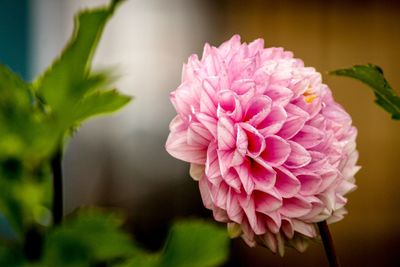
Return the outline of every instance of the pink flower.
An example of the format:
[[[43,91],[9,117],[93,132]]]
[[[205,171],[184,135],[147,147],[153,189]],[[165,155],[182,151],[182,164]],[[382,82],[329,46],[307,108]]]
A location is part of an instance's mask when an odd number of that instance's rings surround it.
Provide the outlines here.
[[[349,115],[333,98],[329,87],[321,82],[321,75],[313,68],[305,67],[302,60],[294,58],[292,53],[279,48],[264,48],[264,40],[258,39],[249,44],[241,43],[240,36],[236,35],[217,48],[206,43],[201,61],[193,54],[183,68],[182,83],[171,95],[171,100],[178,114],[171,122],[166,148],[172,156],[191,163],[190,174],[199,184],[201,194],[205,207],[213,211],[214,218],[218,221],[228,223],[229,233],[233,236],[240,235],[251,246],[260,243],[281,254],[284,250],[284,245],[290,245],[302,251],[306,248],[306,240],[317,236],[315,223],[325,220],[332,222],[341,220],[346,212],[344,207],[347,201],[345,195],[355,189],[354,174],[361,168],[355,164],[358,158],[355,141],[357,132]]]

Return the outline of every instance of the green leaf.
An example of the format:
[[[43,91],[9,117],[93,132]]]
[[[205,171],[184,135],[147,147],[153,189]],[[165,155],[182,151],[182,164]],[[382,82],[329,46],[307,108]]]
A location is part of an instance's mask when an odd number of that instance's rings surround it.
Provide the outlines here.
[[[75,18],[75,23],[74,32],[68,44],[60,56],[45,73],[36,80],[33,85],[35,91],[39,98],[43,100],[60,127],[66,131],[73,126],[85,119],[94,115],[111,112],[120,108],[129,101],[129,97],[121,95],[113,91],[107,91],[103,93],[101,89],[108,87],[109,78],[106,72],[95,74],[91,73],[91,62],[100,38],[106,24],[112,15],[117,5],[121,1],[113,0],[110,6],[81,11]]]
[[[100,91],[97,91],[87,96],[77,103],[73,110],[73,116],[75,120],[79,122],[92,116],[107,113],[113,112],[121,108],[130,102],[131,98],[127,96],[123,95],[119,93],[115,90],[104,90]]]
[[[70,104],[84,95],[89,88],[80,85],[90,76],[91,61],[106,23],[113,13],[116,6],[119,1],[114,0],[110,6],[80,12],[75,19],[75,23],[74,32],[70,41],[61,55],[52,65],[35,83],[39,93],[43,96],[49,106],[56,111],[63,111]]]
[[[229,239],[225,230],[218,227],[213,224],[198,220],[176,222],[171,229],[163,251],[160,253],[147,253],[143,251],[136,252],[131,259],[122,264],[116,266],[118,267],[195,267],[214,267],[219,266],[226,261],[228,254]]]
[[[356,79],[370,86],[374,92],[376,98],[375,102],[392,115],[392,118],[398,120],[400,119],[400,97],[393,89],[385,78],[382,69],[378,66],[370,64],[365,65],[357,65],[347,69],[341,69],[330,72],[335,75],[351,77]]]
[[[111,262],[114,260],[132,255],[135,251],[129,236],[120,229],[122,221],[118,217],[113,214],[104,213],[94,210],[81,212],[74,219],[65,221],[61,226],[50,232],[46,238],[44,250],[44,257],[41,266],[88,266],[88,263]]]
[[[228,247],[229,241],[226,230],[202,221],[188,221],[175,224],[172,228],[162,257],[161,258],[161,266],[170,267],[185,267],[189,266],[194,267],[207,267],[218,266],[226,260],[228,255]]]

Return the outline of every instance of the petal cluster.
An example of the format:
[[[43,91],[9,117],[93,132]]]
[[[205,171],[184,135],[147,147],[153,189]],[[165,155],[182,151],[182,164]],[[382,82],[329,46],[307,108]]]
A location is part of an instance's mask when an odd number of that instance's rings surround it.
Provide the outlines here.
[[[190,174],[198,183],[205,208],[211,209],[216,220],[227,223],[229,232],[233,235],[241,235],[250,246],[260,243],[282,254],[284,245],[289,245],[304,251],[306,239],[317,237],[315,223],[325,220],[332,222],[342,219],[345,212],[346,194],[355,189],[354,175],[360,167],[355,164],[358,158],[355,141],[357,132],[348,113],[333,99],[330,89],[321,80],[321,75],[313,68],[304,66],[303,61],[293,57],[292,53],[280,48],[264,48],[264,40],[258,39],[249,44],[242,43],[237,34],[217,48],[206,44],[201,60],[193,54],[183,68],[181,85],[169,96],[178,114],[171,122],[166,149],[174,157],[191,163]]]

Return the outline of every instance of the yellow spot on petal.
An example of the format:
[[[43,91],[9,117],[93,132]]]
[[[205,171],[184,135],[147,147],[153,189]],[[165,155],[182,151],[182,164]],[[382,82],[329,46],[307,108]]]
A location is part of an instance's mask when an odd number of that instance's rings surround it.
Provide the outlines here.
[[[304,101],[309,104],[310,102],[311,104],[316,97],[317,99],[317,95],[313,94],[311,95],[304,96]]]
[[[315,98],[317,98],[317,96],[314,92],[312,88],[313,87],[308,87],[304,94],[303,93],[304,99],[304,101],[309,104],[312,103]]]

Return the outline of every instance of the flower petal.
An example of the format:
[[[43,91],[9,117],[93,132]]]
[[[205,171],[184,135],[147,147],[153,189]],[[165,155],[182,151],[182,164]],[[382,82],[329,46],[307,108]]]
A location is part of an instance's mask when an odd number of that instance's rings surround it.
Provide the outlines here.
[[[247,123],[241,123],[240,126],[244,131],[246,133],[247,139],[247,145],[248,143],[247,149],[248,153],[251,157],[255,157],[259,156],[261,152],[265,149],[265,142],[264,138],[254,127]]]
[[[189,124],[189,125],[187,133],[187,143],[190,145],[208,146],[212,138],[212,136],[210,132],[200,123],[196,122],[193,122]]]
[[[271,112],[267,115],[265,119],[258,124],[257,127],[261,134],[265,136],[275,134],[282,128],[287,118],[287,114],[283,107],[277,106],[272,108]]]
[[[252,179],[255,185],[255,189],[268,193],[273,186],[274,186],[276,179],[276,173],[274,169],[270,166],[269,165],[264,163],[261,159],[258,158],[251,161],[250,171]]]
[[[240,165],[235,167],[236,170],[242,183],[244,189],[247,194],[250,195],[254,189],[255,185],[250,175],[250,164],[248,160],[246,160]]]
[[[311,204],[298,197],[294,197],[290,198],[284,198],[282,208],[280,209],[280,213],[285,216],[289,218],[296,218],[302,216],[306,214],[311,210],[312,206]]]
[[[251,125],[256,126],[261,122],[264,120],[271,110],[272,105],[272,101],[268,96],[262,95],[261,96],[257,96],[252,98],[248,104],[246,108],[245,115],[243,119],[243,121],[248,121]]]
[[[199,181],[202,177],[204,175],[204,171],[205,169],[204,165],[200,165],[192,163],[191,165],[190,163],[190,175],[194,180]]]
[[[282,206],[282,197],[278,194],[272,190],[268,193],[257,190],[253,192],[253,195],[255,203],[256,211],[259,212],[266,214],[276,210]]]
[[[289,139],[298,133],[303,127],[309,116],[306,112],[292,104],[288,104],[286,108],[286,110],[288,113],[288,117],[281,129],[278,133],[278,135],[285,139]]]
[[[282,167],[274,167],[274,168],[276,172],[276,180],[275,187],[281,195],[281,196],[285,198],[289,198],[295,196],[299,191],[301,186],[299,181],[291,172],[286,169]]]
[[[211,134],[214,138],[217,138],[217,123],[218,123],[216,119],[206,114],[202,113],[197,113],[195,114],[197,119]]]
[[[276,136],[269,136],[265,138],[266,149],[261,153],[260,157],[268,163],[269,165],[274,166],[280,166],[286,161],[290,154],[291,150],[290,144],[286,141],[280,137]]]
[[[287,141],[289,142],[291,148],[291,152],[284,165],[289,168],[298,168],[303,167],[310,163],[312,159],[310,153],[303,147],[299,144],[295,142],[291,141]]]
[[[206,158],[206,149],[204,146],[194,145],[189,145],[187,142],[187,131],[182,131],[180,132],[171,132],[168,137],[165,148],[169,154],[178,159],[189,162],[199,164],[205,164]]]
[[[218,137],[217,139],[218,143],[218,149],[221,150],[230,150],[235,148],[236,140],[234,125],[231,119],[230,119],[226,117],[220,117],[218,123],[217,129]]]
[[[291,140],[298,143],[307,149],[310,148],[314,147],[321,143],[324,139],[324,133],[317,129],[317,128],[307,125],[305,125]]]

